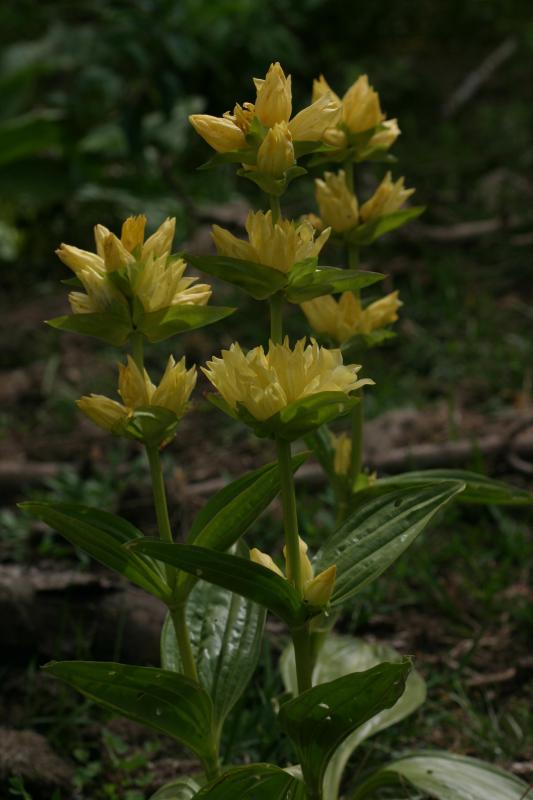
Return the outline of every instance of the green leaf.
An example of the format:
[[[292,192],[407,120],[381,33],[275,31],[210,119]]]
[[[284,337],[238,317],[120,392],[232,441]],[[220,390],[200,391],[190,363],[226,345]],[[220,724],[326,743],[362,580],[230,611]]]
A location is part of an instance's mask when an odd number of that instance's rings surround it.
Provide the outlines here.
[[[357,334],[341,344],[341,350],[345,363],[351,360],[352,357],[357,357],[362,351],[379,346],[397,336],[395,332],[387,328],[379,328],[367,334]]]
[[[188,545],[194,543],[214,550],[225,551],[245,533],[248,528],[268,506],[280,490],[279,468],[276,461],[244,475],[224,488],[210,499],[195,520],[187,538]],[[305,452],[292,457],[292,466],[294,473],[311,454]]]
[[[465,484],[458,481],[449,481],[412,488],[408,487],[362,503],[332,535],[318,552],[315,565],[315,572],[319,572],[332,564],[337,564],[337,575],[331,602],[332,607],[341,605],[384,572],[409,546],[436,515],[442,509],[460,492],[464,490]]]
[[[256,160],[256,148],[244,148],[241,150],[237,150],[220,153],[216,153],[206,162],[197,168],[200,170],[209,170],[214,168],[232,163],[242,163],[255,164]]]
[[[328,763],[341,743],[355,730],[383,710],[392,707],[403,694],[407,677],[411,669],[410,658],[394,663],[382,663],[363,672],[353,673],[313,687],[281,706],[279,717],[281,727],[290,737],[295,747],[308,791],[312,797],[319,797]]]
[[[194,779],[185,777],[173,781],[163,786],[155,792],[155,794],[151,795],[150,800],[192,800],[200,789],[200,786]]]
[[[292,303],[300,303],[324,295],[338,293],[350,290],[357,291],[364,287],[371,285],[384,278],[384,274],[363,270],[352,270],[329,267],[321,267],[313,272],[301,274],[297,272],[294,278],[293,273],[289,273],[289,284],[285,292],[286,299]]]
[[[262,173],[255,169],[250,169],[242,168],[237,171],[238,176],[246,178],[254,183],[266,194],[279,197],[284,194],[289,184],[296,178],[302,176],[308,172],[305,168],[297,166],[293,166],[286,171],[280,179],[268,174]]]
[[[157,446],[163,442],[168,441],[174,436],[180,420],[172,410],[157,406],[137,407],[132,414],[115,425],[112,430],[113,434],[128,437],[144,443]]]
[[[163,341],[176,334],[204,327],[225,318],[234,313],[235,308],[182,304],[172,306],[156,311],[143,314],[138,324],[139,330],[153,343]]]
[[[52,147],[60,145],[61,139],[61,129],[59,123],[61,115],[56,110],[44,109],[37,111],[32,111],[0,122],[0,165],[4,165],[39,153]]]
[[[257,436],[271,438],[278,437],[290,442],[302,437],[324,424],[348,413],[360,401],[359,397],[347,395],[343,392],[320,392],[301,399],[290,404],[266,420],[261,421],[252,416],[243,405],[238,404],[237,415],[243,422],[253,429]]]
[[[269,764],[253,764],[248,766],[231,769],[218,778],[208,784],[196,795],[195,800],[305,800],[306,796],[303,785],[299,780],[280,768]]]
[[[308,611],[291,584],[270,570],[245,558],[214,552],[202,547],[164,543],[148,539],[143,539],[130,543],[135,549],[163,562],[174,566],[197,577],[243,596],[271,610],[290,626],[302,625],[308,615]]]
[[[51,327],[94,337],[116,346],[122,346],[126,341],[132,330],[132,323],[127,308],[116,302],[114,310],[100,313],[86,313],[60,316],[46,321]]]
[[[125,548],[124,544],[143,538],[143,534],[126,520],[113,514],[77,504],[31,501],[20,504],[20,507],[49,525],[74,545],[81,548],[98,561],[108,567],[125,576],[135,584],[166,602],[169,598],[169,591],[159,564],[148,557]]]
[[[172,737],[186,745],[201,758],[212,759],[215,750],[212,732],[212,703],[206,691],[198,684],[185,676],[161,669],[120,664],[112,662],[64,661],[49,663],[43,668],[103,707]]]
[[[287,285],[287,275],[279,270],[255,262],[222,256],[196,256],[185,254],[186,261],[200,270],[238,287],[250,294],[254,299],[263,300],[274,294]]]
[[[522,781],[513,775],[481,761],[440,751],[414,753],[389,764],[369,778],[353,795],[353,800],[359,800],[374,794],[374,790],[380,786],[394,783],[404,786],[406,780],[418,790],[437,800],[525,800],[529,787]]]
[[[366,499],[380,495],[405,487],[414,487],[422,484],[444,482],[455,480],[463,482],[467,488],[457,498],[459,502],[472,504],[509,505],[531,505],[533,501],[533,494],[524,490],[480,474],[464,470],[442,469],[431,469],[409,472],[387,478],[380,479],[365,491],[361,499]],[[358,495],[353,499],[357,503],[359,499]]]
[[[366,739],[400,721],[412,713],[424,702],[426,695],[425,682],[416,670],[412,670],[407,677],[404,692],[393,706],[380,712],[356,729],[342,742],[333,755],[326,770],[324,781],[324,800],[337,800],[340,783],[345,766],[354,750]],[[318,685],[352,673],[359,673],[385,661],[401,661],[400,655],[391,647],[381,644],[369,644],[360,639],[330,633],[319,652],[313,675],[313,682]],[[288,691],[297,695],[297,682],[293,648],[290,644],[283,653],[280,664],[282,677]]]
[[[200,581],[193,590],[187,602],[186,615],[191,643],[201,685],[208,691],[213,704],[215,724],[220,727],[246,687],[254,672],[260,655],[264,625],[265,613],[262,607],[240,596],[214,585]],[[162,666],[166,669],[181,672],[181,663],[174,628],[170,615],[167,615],[161,635]]]
[[[336,477],[334,469],[335,450],[333,446],[332,433],[327,425],[323,425],[308,435],[305,440],[308,447],[312,450],[323,469],[332,481]]]
[[[380,216],[375,219],[356,227],[349,235],[349,242],[360,246],[369,245],[377,239],[385,234],[402,226],[408,222],[420,216],[425,210],[425,206],[416,206]]]

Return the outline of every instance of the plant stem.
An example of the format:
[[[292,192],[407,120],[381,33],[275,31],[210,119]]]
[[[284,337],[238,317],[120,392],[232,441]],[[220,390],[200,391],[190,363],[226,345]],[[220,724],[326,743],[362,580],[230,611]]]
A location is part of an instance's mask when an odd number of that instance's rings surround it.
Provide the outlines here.
[[[300,694],[312,687],[313,657],[311,636],[308,622],[302,627],[291,631],[294,649],[297,678],[298,693]]]
[[[277,222],[281,215],[280,200],[278,196],[273,195],[269,195],[270,206],[272,214],[273,223]]]
[[[363,433],[363,398],[361,393],[359,402],[354,407],[351,413],[352,425],[352,440],[351,457],[349,473],[349,480],[350,492],[353,493],[353,487],[361,471],[362,467]]]
[[[281,344],[283,340],[283,297],[281,293],[276,293],[270,297],[270,339],[275,344]]]
[[[350,192],[354,195],[354,164],[352,160],[348,160],[344,162],[343,167],[345,173],[345,177],[346,185]]]
[[[181,659],[184,674],[198,683],[198,675],[189,636],[187,624],[184,604],[181,604],[170,610]]]
[[[142,372],[144,365],[144,334],[135,331],[130,334],[130,340],[133,359],[139,370]]]
[[[359,255],[358,248],[352,245],[348,245],[347,251],[348,261],[348,265],[349,269],[357,269],[359,266]],[[356,290],[352,290],[356,295],[360,293]]]

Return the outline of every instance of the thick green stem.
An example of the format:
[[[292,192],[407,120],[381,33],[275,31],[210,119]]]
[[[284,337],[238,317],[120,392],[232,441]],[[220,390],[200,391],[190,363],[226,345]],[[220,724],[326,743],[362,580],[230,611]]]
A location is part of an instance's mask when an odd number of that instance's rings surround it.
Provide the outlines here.
[[[283,339],[283,297],[281,293],[276,293],[270,297],[270,339],[275,344],[281,344]]]
[[[159,534],[162,541],[172,543],[173,539],[167,505],[164,481],[158,447],[151,445],[146,445],[146,449],[149,461],[156,514]]]
[[[309,626],[309,622],[305,626],[291,631],[295,655],[295,659],[297,679],[298,694],[312,688],[312,682],[313,662],[314,664],[312,641]]]
[[[353,488],[362,468],[363,440],[363,399],[361,394],[360,399],[351,412],[352,428],[352,441],[350,467],[349,473],[350,489],[353,493]]]
[[[133,359],[139,370],[142,372],[144,365],[144,335],[139,332],[131,332],[130,339]]]
[[[184,674],[188,677],[198,682],[198,675],[191,645],[189,635],[186,619],[185,608],[185,604],[181,604],[170,610],[181,659]]]
[[[291,460],[291,444],[281,439],[277,439],[277,450],[280,475],[281,493],[283,512],[286,552],[287,573],[290,575],[290,579],[300,596],[303,597],[303,582],[301,570],[298,525],[294,481]]]
[[[271,209],[273,222],[276,223],[280,217],[281,213],[280,200],[278,196],[273,195],[269,195],[270,207]]]

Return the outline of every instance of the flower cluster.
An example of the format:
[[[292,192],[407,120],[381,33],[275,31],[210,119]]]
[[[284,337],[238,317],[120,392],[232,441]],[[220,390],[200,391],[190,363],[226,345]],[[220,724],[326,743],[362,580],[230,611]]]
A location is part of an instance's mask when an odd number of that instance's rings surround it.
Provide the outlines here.
[[[338,300],[331,296],[321,297],[302,303],[301,306],[311,326],[316,333],[326,335],[339,345],[360,334],[366,335],[393,323],[398,319],[397,311],[402,306],[397,290],[369,304],[366,308],[362,307],[360,298],[352,292],[344,292]]]

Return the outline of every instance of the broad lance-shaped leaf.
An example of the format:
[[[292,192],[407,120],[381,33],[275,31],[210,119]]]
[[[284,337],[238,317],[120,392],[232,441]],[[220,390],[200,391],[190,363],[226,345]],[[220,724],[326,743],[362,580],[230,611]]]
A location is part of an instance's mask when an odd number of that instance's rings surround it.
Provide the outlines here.
[[[155,792],[155,794],[151,795],[150,800],[192,800],[200,790],[200,785],[194,779],[185,777],[173,781],[163,786]]]
[[[513,775],[476,759],[464,757],[441,751],[428,751],[411,754],[387,765],[369,778],[356,791],[350,800],[363,800],[363,798],[375,796],[375,790],[384,785],[399,784],[403,786],[408,782],[420,791],[436,800],[525,800],[528,795],[528,785]]]
[[[200,581],[193,590],[187,602],[186,615],[191,643],[201,685],[207,690],[213,703],[215,724],[220,726],[245,689],[255,670],[261,649],[265,612],[262,607],[240,596],[214,585]],[[181,663],[172,619],[167,615],[161,635],[161,649],[162,665],[165,669],[181,672]]]
[[[227,317],[235,312],[236,308],[226,307],[204,306],[182,304],[169,307],[156,311],[143,314],[138,322],[138,329],[147,337],[149,341],[155,343],[163,341],[176,334],[197,329],[217,322]]]
[[[353,270],[328,267],[322,267],[309,272],[305,271],[300,274],[296,271],[289,273],[289,284],[284,291],[287,300],[292,303],[299,303],[328,294],[333,294],[351,290],[356,292],[385,278],[384,274],[363,270]]]
[[[381,711],[351,733],[339,746],[331,758],[324,777],[323,800],[337,800],[342,776],[345,766],[353,752],[363,741],[406,717],[412,713],[424,702],[426,695],[426,685],[419,673],[413,669],[408,675],[403,694],[392,707]],[[360,639],[330,633],[321,648],[318,656],[313,674],[313,682],[318,685],[352,673],[364,671],[385,661],[401,661],[401,656],[391,647],[381,644],[369,644]],[[293,648],[290,644],[282,654],[280,665],[285,688],[293,694],[297,695],[297,682]]]
[[[369,245],[381,236],[398,228],[410,221],[420,216],[425,210],[425,206],[415,206],[380,216],[375,219],[354,228],[348,235],[349,241],[360,246]]]
[[[299,780],[280,768],[269,764],[253,764],[248,766],[231,769],[218,778],[208,784],[195,796],[195,800],[305,800],[306,796],[303,784]]]
[[[57,317],[46,321],[49,326],[59,329],[82,334],[97,338],[115,346],[122,346],[126,341],[132,330],[133,325],[128,312],[120,310],[98,313],[73,314]]]
[[[363,503],[348,518],[345,522],[324,544],[317,554],[315,566],[316,574],[332,564],[337,565],[337,576],[331,602],[331,606],[338,606],[345,602],[369,583],[381,575],[410,545],[436,515],[441,510],[459,493],[464,490],[465,484],[457,481],[447,481],[418,487],[401,489]]]
[[[312,797],[319,797],[328,763],[339,746],[348,735],[384,709],[392,707],[403,694],[407,677],[411,669],[411,659],[405,659],[395,663],[382,663],[363,672],[353,673],[313,687],[281,706],[279,717],[281,727],[291,739],[295,747],[307,788]]]
[[[158,563],[141,553],[126,549],[123,545],[136,539],[142,539],[143,535],[138,529],[126,520],[116,515],[81,505],[68,503],[38,502],[31,501],[19,504],[22,508],[49,525],[74,545],[82,549],[102,564],[122,574],[137,585],[166,602],[169,598],[169,591],[162,571]]]
[[[107,662],[63,661],[65,662],[52,662],[44,667],[46,671],[62,680],[103,707],[172,737],[186,745],[202,759],[212,759],[216,751],[212,731],[213,710],[211,701],[206,691],[195,682],[184,676],[166,670]]]
[[[244,260],[223,256],[196,256],[185,254],[187,262],[198,269],[231,284],[235,285],[244,290],[255,299],[264,300],[283,288],[287,283],[287,275],[283,272],[256,262]]]
[[[370,487],[354,497],[356,505],[360,500],[378,496],[403,487],[454,480],[463,482],[466,488],[457,498],[458,502],[473,504],[508,505],[533,505],[533,494],[522,489],[471,471],[448,469],[431,469],[403,473],[399,475],[380,479]]]
[[[146,538],[130,543],[131,547],[165,563],[176,567],[197,577],[243,596],[271,610],[287,623],[290,627],[300,625],[305,621],[309,614],[307,607],[300,599],[294,587],[285,579],[280,577],[271,570],[244,558],[222,553],[218,553],[199,546],[163,543]]]

